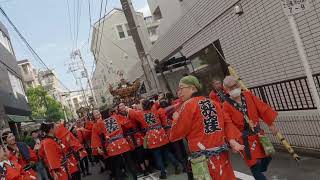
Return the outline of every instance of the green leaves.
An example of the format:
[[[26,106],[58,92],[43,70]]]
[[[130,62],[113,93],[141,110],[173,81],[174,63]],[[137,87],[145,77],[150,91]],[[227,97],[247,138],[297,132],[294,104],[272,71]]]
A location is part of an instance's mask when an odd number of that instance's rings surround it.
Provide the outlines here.
[[[30,88],[27,90],[27,94],[29,102],[32,112],[32,117],[38,119],[47,119],[55,121],[57,121],[64,118],[63,108],[62,107],[61,103],[55,100],[55,99],[48,95],[46,91],[40,86],[39,86],[35,88]]]

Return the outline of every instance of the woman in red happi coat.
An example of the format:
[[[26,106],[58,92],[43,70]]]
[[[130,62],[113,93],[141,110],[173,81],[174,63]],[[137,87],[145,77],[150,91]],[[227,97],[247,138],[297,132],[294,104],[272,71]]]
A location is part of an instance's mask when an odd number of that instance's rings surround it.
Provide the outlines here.
[[[242,137],[239,142],[245,144],[244,159],[248,167],[250,167],[252,173],[256,180],[266,180],[266,178],[263,173],[263,172],[267,171],[267,168],[271,160],[271,157],[266,155],[262,146],[259,139],[259,135],[264,135],[264,131],[260,128],[259,121],[260,119],[269,126],[270,131],[275,135],[276,135],[278,131],[274,123],[277,116],[277,112],[272,109],[269,105],[265,103],[257,97],[253,95],[250,91],[241,91],[240,85],[238,81],[235,77],[231,76],[227,76],[224,81],[224,86],[228,91],[230,95],[229,101],[224,101],[223,108],[227,116],[231,119],[234,124],[242,133]],[[244,114],[248,117],[249,123],[245,121]]]
[[[16,162],[18,161],[10,161],[9,158],[10,155],[8,154],[10,153],[7,149],[1,142],[0,145],[0,179],[3,180],[20,180],[29,179],[29,177],[23,169],[21,165]]]
[[[201,85],[198,79],[193,76],[186,76],[180,80],[178,92],[179,97],[183,102],[182,106],[173,114],[173,122],[170,137],[171,142],[183,138],[187,139],[192,158],[196,158],[201,156],[205,156],[209,159],[208,164],[210,175],[214,180],[236,180],[229,157],[228,142],[234,150],[238,151],[243,149],[243,146],[239,144],[236,140],[241,137],[241,133],[239,131],[233,124],[230,119],[225,118],[220,105],[206,97],[200,95],[199,91],[201,91]]]
[[[14,134],[10,132],[6,132],[2,134],[2,138],[4,142],[6,142],[8,146],[7,147],[9,154],[9,159],[11,162],[15,162],[20,165],[21,165],[24,171],[26,172],[24,178],[26,180],[33,180],[38,179],[36,171],[32,168],[35,168],[35,164],[38,160],[37,156],[35,151],[31,149],[28,145],[22,142],[16,142],[16,140]]]
[[[69,178],[69,174],[67,166],[67,160],[64,155],[62,148],[59,141],[54,135],[54,123],[42,123],[40,129],[45,135],[44,139],[41,142],[39,152],[39,156],[44,162],[44,163],[48,169],[51,176],[53,180],[68,180]]]

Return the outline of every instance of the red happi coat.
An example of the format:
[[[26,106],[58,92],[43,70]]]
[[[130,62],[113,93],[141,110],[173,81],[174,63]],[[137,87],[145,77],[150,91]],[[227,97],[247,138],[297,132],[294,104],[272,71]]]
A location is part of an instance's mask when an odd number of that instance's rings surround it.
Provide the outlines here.
[[[88,139],[87,140],[91,141],[91,136],[93,125],[94,123],[91,121],[86,121],[84,127],[87,131],[88,129],[86,136],[84,137]]]
[[[194,97],[187,101],[183,103],[179,110],[173,114],[173,122],[170,137],[170,141],[175,141],[185,137],[187,139],[189,148],[191,153],[196,152],[200,150],[198,143],[200,143],[207,149],[218,147],[225,144],[226,140],[241,138],[241,134],[237,128],[233,124],[230,119],[225,118],[222,110],[220,105],[216,102],[204,97]],[[219,180],[235,180],[233,169],[229,157],[228,152],[223,152],[218,156],[212,156],[208,164],[209,169],[212,179]],[[208,113],[211,114],[209,119],[208,120]],[[208,121],[210,119],[212,121]]]
[[[80,155],[80,159],[82,159],[87,156],[88,156],[88,154],[85,148],[83,147],[85,147],[87,142],[86,135],[88,134],[88,130],[87,130],[83,128],[77,128],[76,132],[77,134],[77,138],[79,142],[81,145],[81,149],[79,151]]]
[[[162,126],[165,130],[168,136],[169,138],[170,136],[171,129],[172,123],[172,117],[169,117],[167,114],[166,110],[163,108],[159,108],[158,111],[159,117],[161,121]]]
[[[122,129],[123,129],[125,136],[130,146],[131,150],[135,150],[134,149],[143,145],[144,134],[143,134],[138,126],[135,121],[127,118],[127,117],[120,115],[118,115],[121,120]]]
[[[147,138],[147,145],[149,149],[157,148],[162,146],[168,144],[169,142],[168,138],[164,129],[162,128],[158,113],[150,110],[144,111],[129,110],[128,115],[129,119],[135,120],[135,121],[141,125],[141,128],[146,130],[145,138]],[[158,128],[153,128],[153,127],[157,127]]]
[[[79,151],[81,148],[81,146],[77,139],[74,136],[67,128],[65,128],[63,124],[58,124],[55,131],[55,136],[61,141],[60,144],[62,148],[64,154],[67,158],[68,171],[70,174],[70,175],[79,171],[78,164],[79,163],[74,154],[74,153]]]
[[[244,97],[248,112],[248,116],[250,120],[254,123],[256,127],[259,126],[259,119],[262,119],[267,125],[271,125],[277,117],[277,113],[268,105],[255,96],[249,91],[245,91],[247,92],[242,92],[242,96]],[[253,135],[248,137],[249,144],[251,155],[251,160],[248,159],[244,153],[246,163],[250,167],[256,164],[257,159],[260,159],[266,157],[265,153],[259,139],[258,135]],[[245,126],[243,114],[234,107],[228,102],[224,102],[223,107],[225,114],[231,119],[234,124],[239,130],[239,131],[243,132]],[[240,143],[243,144],[243,140],[244,139],[240,138]],[[265,134],[262,130],[259,134]]]
[[[25,159],[21,153],[20,154],[19,150],[14,150],[10,148],[8,148],[9,152],[9,160],[12,162],[16,162],[16,164],[19,164],[23,168],[28,165],[30,165],[30,163],[35,164],[38,160],[36,153],[26,144],[24,143],[21,145],[24,145],[27,149],[28,147],[29,158],[30,158],[29,160]],[[24,180],[34,180],[38,179],[37,174],[32,168],[30,169],[25,171],[25,173]]]
[[[95,156],[99,155],[98,150],[98,148],[102,148],[103,146],[101,140],[101,136],[105,136],[104,133],[106,132],[105,127],[104,121],[101,118],[94,123],[92,127],[91,142],[92,154]]]
[[[0,179],[9,180],[25,180],[25,179],[29,180],[30,177],[26,173],[23,169],[21,165],[16,162],[8,160],[3,160],[5,161],[0,162],[1,173],[0,174]],[[35,178],[37,178],[36,176]]]
[[[130,146],[126,139],[125,139],[121,125],[121,120],[119,115],[111,115],[110,117],[105,120],[106,138],[108,142],[106,144],[106,148],[108,156],[114,156],[122,154],[126,152],[130,151]]]
[[[209,95],[209,98],[212,100],[217,102],[221,104],[223,103],[220,98],[217,92],[218,91],[212,90]],[[225,96],[226,94],[225,90],[222,90],[222,92]]]
[[[44,139],[41,142],[39,153],[40,158],[44,161],[45,164],[48,169],[51,176],[52,178],[54,171],[58,176],[59,180],[68,180],[68,174],[64,164],[61,163],[64,161],[64,154],[62,150],[62,148],[54,138],[49,136]]]

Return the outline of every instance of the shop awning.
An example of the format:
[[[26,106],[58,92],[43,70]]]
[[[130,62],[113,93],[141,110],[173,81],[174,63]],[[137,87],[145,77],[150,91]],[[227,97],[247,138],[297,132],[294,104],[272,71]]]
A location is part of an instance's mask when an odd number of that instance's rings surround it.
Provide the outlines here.
[[[33,120],[28,116],[11,115],[7,115],[8,119],[8,122],[13,122],[17,123],[24,122],[32,122]]]

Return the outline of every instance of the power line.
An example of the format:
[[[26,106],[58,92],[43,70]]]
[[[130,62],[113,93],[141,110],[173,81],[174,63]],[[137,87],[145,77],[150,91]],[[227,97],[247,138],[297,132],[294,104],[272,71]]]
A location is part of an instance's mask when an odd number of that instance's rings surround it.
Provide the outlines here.
[[[80,21],[81,13],[82,7],[81,9],[82,5],[82,0],[78,0],[77,3],[78,1],[77,8],[77,21],[76,34],[76,38],[75,42],[76,44],[75,48],[77,48],[78,43],[78,39],[80,26]]]
[[[97,39],[99,35],[100,27],[100,23],[101,25],[100,21],[99,23],[97,29],[98,32],[97,35],[94,36],[96,37],[95,40],[96,40],[95,45],[96,49],[95,47],[95,52],[93,54],[95,58],[96,56],[98,41],[98,39]],[[99,22],[101,18],[102,14],[100,13],[102,13],[102,9],[104,0],[101,0],[99,18]]]
[[[99,46],[97,54],[98,58],[99,56],[101,48],[102,36],[102,35],[104,31],[104,29],[105,19],[103,18],[102,28],[101,32],[102,32],[100,35],[100,40],[99,38],[100,43],[99,41]],[[104,15],[105,15],[107,10],[108,0],[106,0],[104,11]]]
[[[20,32],[8,16],[2,8],[1,6],[0,9],[1,13],[2,13],[9,23],[13,28],[14,30],[19,36],[26,45],[31,52],[35,57],[36,60],[40,62],[40,64],[41,64],[48,70],[50,70],[48,66],[46,65],[42,59],[32,47],[22,34]],[[63,87],[69,91],[70,91],[61,81],[61,80],[57,78],[59,77],[56,77],[59,82]],[[54,76],[56,76],[55,74]]]
[[[88,7],[89,21],[89,32],[88,39],[88,43],[89,45],[91,30],[92,21],[91,8],[91,0],[88,0]]]
[[[69,22],[68,20],[69,24],[69,29],[70,33],[69,31],[70,35],[71,43],[75,42],[74,41],[73,38],[72,27],[71,23],[72,24],[71,20],[70,5],[69,0],[67,0],[67,9],[68,13],[67,11]]]

